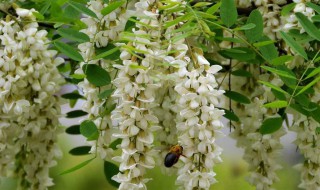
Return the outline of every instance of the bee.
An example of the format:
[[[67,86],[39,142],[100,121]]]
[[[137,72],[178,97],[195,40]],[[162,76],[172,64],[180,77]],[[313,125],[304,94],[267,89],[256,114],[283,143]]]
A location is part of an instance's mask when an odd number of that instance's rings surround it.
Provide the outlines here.
[[[171,167],[176,163],[178,162],[179,158],[182,154],[183,150],[183,147],[179,145],[176,145],[171,147],[169,152],[165,157],[164,161],[164,165],[167,167]]]

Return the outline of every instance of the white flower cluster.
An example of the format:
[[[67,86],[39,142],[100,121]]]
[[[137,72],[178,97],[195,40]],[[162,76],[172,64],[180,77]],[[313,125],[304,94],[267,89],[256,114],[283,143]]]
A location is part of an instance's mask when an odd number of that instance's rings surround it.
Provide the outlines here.
[[[184,43],[175,45],[181,54],[175,58],[179,63],[180,68],[178,72],[178,77],[175,89],[179,95],[176,101],[180,108],[177,124],[177,131],[179,135],[179,144],[184,148],[183,153],[185,157],[182,157],[184,164],[178,172],[177,184],[181,184],[183,189],[191,190],[195,188],[202,189],[209,189],[211,184],[216,182],[214,176],[216,175],[213,170],[213,166],[221,161],[220,155],[222,150],[216,143],[216,139],[222,135],[220,129],[224,126],[220,120],[225,111],[215,108],[219,103],[218,98],[225,92],[222,90],[217,90],[217,83],[214,75],[223,67],[216,65],[210,66],[209,62],[205,59],[201,53],[195,53],[196,60],[191,60],[187,55],[188,47]]]
[[[60,114],[60,106],[58,100],[54,95],[59,90],[63,80],[56,67],[65,61],[61,58],[54,58],[57,52],[53,50],[48,50],[50,42],[46,37],[47,33],[45,30],[39,30],[38,25],[32,13],[35,10],[29,10],[17,8],[16,12],[19,17],[15,18],[7,16],[5,20],[0,20],[0,112],[0,176],[14,176],[19,178],[19,188],[34,190],[45,189],[53,184],[52,180],[49,176],[49,169],[56,164],[55,158],[62,155],[56,143],[59,123],[58,118]]]
[[[300,29],[300,31],[301,33],[305,31],[302,27],[300,23],[298,21],[294,13],[301,13],[303,14],[310,19],[311,19],[311,17],[315,15],[315,14],[314,10],[306,5],[307,2],[319,2],[319,0],[311,1],[313,0],[293,0],[294,3],[296,3],[294,9],[293,7],[292,13],[287,16],[282,19],[284,19],[283,24],[284,22],[283,29],[285,31],[287,31],[291,29],[296,28]]]
[[[257,7],[263,6],[266,7],[276,5],[282,5],[287,3],[287,0],[236,0],[236,3],[237,7],[242,8],[248,8],[253,6],[253,5]]]
[[[78,46],[83,57],[86,62],[80,63],[80,68],[75,72],[78,74],[83,74],[82,66],[85,64],[96,64],[112,73],[113,71],[112,66],[113,62],[105,59],[93,60],[93,57],[96,56],[96,48],[106,47],[111,42],[118,39],[119,34],[123,31],[127,20],[130,16],[129,11],[123,11],[123,6],[117,9],[105,16],[101,15],[101,10],[109,5],[102,0],[92,0],[88,2],[87,7],[97,14],[98,19],[93,17],[85,16],[80,20],[88,26],[81,31],[89,36],[90,40],[91,41],[83,43]],[[92,148],[90,152],[95,153],[95,152],[99,153],[101,159],[111,158],[113,155],[113,150],[109,146],[112,140],[111,136],[112,132],[112,124],[110,119],[110,115],[102,116],[103,109],[100,108],[105,104],[112,102],[110,98],[106,99],[102,99],[98,98],[98,95],[105,90],[110,89],[110,85],[102,87],[97,87],[90,83],[86,78],[82,81],[78,85],[82,91],[83,95],[86,99],[82,107],[89,115],[89,119],[93,120],[100,131],[100,135],[97,141],[91,141]]]
[[[237,140],[237,147],[244,147],[244,159],[249,165],[250,176],[248,180],[252,185],[255,185],[257,190],[271,189],[271,186],[278,178],[275,172],[282,167],[277,162],[277,157],[282,147],[280,139],[285,133],[284,129],[280,129],[274,133],[262,135],[259,130],[261,126],[262,122],[265,118],[277,116],[276,110],[269,109],[262,107],[263,104],[274,101],[274,97],[269,88],[256,84],[254,79],[247,81],[242,78],[236,77],[232,77],[231,83],[232,89],[246,96],[251,99],[251,103],[242,105],[238,103],[233,104],[232,108],[235,114],[239,116],[241,123],[234,122],[233,125],[235,126],[234,130],[230,135]],[[261,80],[271,80],[270,74],[259,74],[258,68],[253,68],[253,66],[249,66],[251,72],[253,72],[255,77]],[[272,81],[273,84],[281,85],[281,80],[275,77]],[[242,68],[246,70],[246,67]]]
[[[147,169],[153,168],[155,164],[154,157],[155,152],[152,148],[154,139],[153,132],[159,129],[158,123],[158,119],[151,109],[156,106],[155,101],[155,94],[160,85],[159,83],[156,83],[153,77],[157,63],[161,63],[161,60],[158,60],[159,50],[159,38],[160,24],[158,19],[159,13],[157,8],[157,4],[155,0],[141,0],[135,4],[137,20],[141,23],[137,25],[137,30],[133,30],[133,35],[131,37],[130,42],[123,47],[120,57],[123,60],[122,65],[115,65],[119,70],[117,78],[113,81],[117,88],[113,96],[119,98],[117,106],[112,115],[112,119],[117,121],[120,133],[113,135],[122,139],[121,147],[122,151],[122,155],[113,159],[120,162],[119,173],[111,179],[120,183],[119,190],[136,189],[147,189],[145,184],[149,179],[144,178]],[[133,48],[137,54],[131,54],[129,51]]]
[[[301,173],[301,182],[299,186],[301,188],[309,190],[318,190],[320,186],[320,167],[319,169],[320,161],[320,138],[318,130],[319,130],[319,123],[312,118],[301,114],[293,110],[293,124],[292,128],[297,134],[297,138],[295,141],[300,151],[303,155],[305,159],[303,163],[296,165],[296,167]],[[320,95],[319,97],[320,89],[320,83],[317,83],[314,88],[316,94],[310,99],[314,102],[320,103]]]

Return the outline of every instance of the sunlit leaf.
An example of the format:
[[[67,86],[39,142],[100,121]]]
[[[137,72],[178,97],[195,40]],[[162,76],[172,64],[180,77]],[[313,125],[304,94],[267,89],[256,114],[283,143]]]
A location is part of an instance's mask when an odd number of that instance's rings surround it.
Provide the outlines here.
[[[280,108],[287,107],[288,103],[287,101],[277,100],[279,101],[276,101],[264,104],[263,107],[270,108]]]
[[[264,84],[264,85],[269,87],[284,94],[290,95],[288,93],[288,92],[285,91],[279,87],[274,85],[274,84],[264,81],[259,80],[258,82]]]
[[[296,95],[302,94],[304,92],[314,85],[319,81],[320,81],[320,76],[319,76],[316,78],[301,89]]]
[[[115,1],[111,3],[106,7],[101,10],[101,14],[105,16],[106,15],[107,15],[118,8],[122,6],[126,1],[120,0],[122,1]]]

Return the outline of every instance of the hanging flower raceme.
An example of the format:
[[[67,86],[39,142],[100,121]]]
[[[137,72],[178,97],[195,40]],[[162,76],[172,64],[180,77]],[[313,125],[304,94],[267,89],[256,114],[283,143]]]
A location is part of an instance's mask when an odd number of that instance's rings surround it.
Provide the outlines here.
[[[183,153],[185,157],[180,158],[185,164],[179,169],[177,183],[181,185],[183,189],[192,189],[196,188],[205,189],[209,189],[210,185],[216,182],[214,176],[216,175],[212,167],[221,161],[220,155],[222,150],[216,143],[216,139],[223,134],[219,131],[223,126],[220,120],[225,111],[215,108],[219,103],[219,97],[223,94],[224,90],[217,90],[217,83],[215,79],[215,75],[222,67],[217,65],[210,66],[209,62],[204,58],[201,52],[194,53],[184,44],[180,44],[180,55],[186,55],[188,57],[180,56],[179,62],[180,68],[178,72],[178,78],[175,89],[178,93],[176,102],[180,107],[179,115],[177,123],[177,130],[179,137],[179,144],[184,148]],[[191,61],[189,56],[196,59]]]
[[[58,118],[60,114],[60,107],[58,99],[53,95],[59,91],[63,80],[58,71],[56,66],[64,62],[63,58],[54,58],[57,53],[56,51],[48,49],[50,42],[46,37],[47,33],[45,30],[39,30],[38,25],[33,14],[34,10],[29,10],[16,8],[17,18],[10,16],[0,21],[0,39],[1,43],[0,50],[0,110],[1,114],[0,119],[0,174],[3,176],[11,176],[19,178],[19,189],[27,189],[34,190],[45,189],[53,184],[52,180],[49,176],[49,168],[53,167],[56,163],[55,159],[62,155],[56,143],[59,123]]]
[[[318,130],[319,128],[319,123],[311,117],[308,117],[292,109],[293,117],[293,124],[292,128],[297,134],[297,138],[294,143],[298,146],[300,152],[304,157],[304,162],[299,164],[295,166],[301,173],[301,182],[299,186],[300,188],[314,190],[318,189],[320,186],[320,175],[319,171],[320,159],[319,155],[320,153],[320,139]],[[316,102],[317,103],[312,103],[316,108],[320,101],[319,95],[320,91],[320,83],[318,82],[314,87],[315,95],[311,98],[312,102]]]
[[[232,109],[235,114],[239,116],[241,123],[233,122],[234,130],[230,135],[237,140],[237,146],[244,148],[244,160],[248,162],[249,166],[250,176],[248,180],[251,184],[256,186],[257,190],[273,189],[271,187],[274,182],[278,181],[278,178],[275,172],[282,167],[277,163],[277,157],[282,147],[280,139],[285,133],[283,129],[281,129],[271,134],[261,134],[260,130],[263,120],[274,117],[278,117],[277,110],[264,108],[263,105],[274,100],[275,98],[271,91],[271,89],[255,83],[255,79],[250,78],[246,80],[242,80],[238,77],[231,77],[231,84],[232,90],[247,96],[252,102],[248,104],[239,104],[241,103],[232,104]],[[251,68],[249,70],[252,72],[254,77],[259,77],[260,80],[271,80],[273,84],[277,84],[277,86],[281,86],[282,84],[280,79],[276,78],[272,79],[273,76],[269,74],[260,74],[259,69],[251,65],[245,67],[242,69]]]
[[[119,8],[104,16],[100,13],[103,8],[109,6],[102,0],[92,0],[88,2],[87,7],[94,12],[95,12],[98,18],[95,18],[87,16],[81,19],[88,27],[80,31],[89,36],[90,40],[91,41],[83,43],[78,46],[85,61],[85,62],[80,63],[80,68],[76,70],[76,74],[84,74],[83,66],[87,64],[94,64],[110,73],[112,78],[116,74],[112,66],[114,61],[106,59],[96,59],[94,58],[98,53],[97,49],[107,47],[116,47],[111,43],[118,39],[119,34],[123,31],[126,23],[131,14],[130,10],[126,10],[122,7]],[[90,152],[94,153],[98,152],[102,160],[113,156],[113,151],[109,146],[112,140],[111,136],[113,132],[112,127],[112,123],[110,119],[110,114],[105,114],[106,109],[102,109],[111,105],[112,101],[111,97],[99,97],[99,94],[105,92],[112,93],[112,89],[110,85],[98,86],[90,83],[86,77],[84,80],[78,84],[86,100],[85,100],[82,108],[89,114],[88,119],[94,122],[96,126],[98,126],[100,133],[99,137],[97,141],[91,141],[90,143],[92,147]],[[104,76],[107,78],[111,76]]]
[[[158,124],[158,119],[151,109],[156,106],[155,101],[155,92],[161,86],[155,82],[152,76],[157,63],[161,63],[159,51],[159,45],[160,41],[159,36],[160,25],[158,19],[157,3],[153,0],[141,0],[135,4],[137,19],[141,24],[137,24],[137,29],[126,39],[130,41],[125,45],[123,45],[120,57],[122,61],[122,65],[115,65],[118,70],[118,77],[113,81],[117,88],[113,96],[118,98],[118,104],[111,117],[117,122],[120,133],[113,135],[122,139],[121,147],[123,155],[113,158],[120,163],[120,173],[113,177],[114,180],[120,183],[119,189],[147,189],[145,184],[149,179],[144,178],[146,170],[154,167],[155,163],[153,156],[155,152],[152,148],[154,139],[153,132],[159,129]]]

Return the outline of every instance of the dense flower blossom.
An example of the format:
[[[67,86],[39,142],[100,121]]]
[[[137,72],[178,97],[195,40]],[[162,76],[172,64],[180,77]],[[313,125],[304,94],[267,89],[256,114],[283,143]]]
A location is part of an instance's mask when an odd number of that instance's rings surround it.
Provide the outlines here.
[[[259,130],[264,119],[272,117],[277,117],[277,110],[264,108],[263,104],[273,101],[275,98],[270,88],[259,85],[254,82],[255,80],[247,79],[250,81],[242,80],[238,77],[231,77],[231,86],[233,90],[245,95],[251,100],[251,103],[242,105],[238,103],[232,104],[232,110],[239,116],[241,123],[233,122],[234,130],[230,135],[237,140],[237,146],[244,148],[244,160],[249,163],[250,176],[248,180],[251,184],[256,186],[257,190],[271,189],[272,184],[278,180],[278,178],[275,172],[282,167],[277,162],[277,158],[282,146],[280,142],[280,139],[285,133],[283,128],[271,134],[262,135]],[[251,67],[250,71],[257,77],[261,80],[265,81],[272,80],[273,84],[280,86],[282,85],[281,80],[277,78],[272,79],[272,75],[268,74],[260,74],[258,68],[255,69],[251,66],[244,67],[244,69]]]
[[[128,37],[131,41],[123,47],[120,57],[122,61],[122,65],[115,65],[116,68],[119,69],[117,78],[114,80],[114,84],[117,88],[114,93],[114,97],[118,98],[118,104],[112,115],[112,119],[117,121],[120,133],[113,135],[118,138],[122,138],[121,148],[123,155],[113,158],[120,163],[120,173],[113,177],[114,180],[120,183],[119,189],[147,189],[145,184],[149,179],[144,178],[147,169],[153,168],[155,164],[154,157],[156,151],[152,149],[154,137],[152,133],[160,128],[158,125],[159,121],[155,114],[153,113],[152,108],[156,106],[155,99],[155,94],[160,85],[156,83],[153,77],[156,65],[162,61],[158,56],[160,55],[158,33],[160,26],[158,19],[157,3],[153,0],[141,0],[135,4],[137,19],[141,22],[136,30],[133,30],[133,35]],[[135,48],[138,54],[132,54],[128,51]],[[129,46],[129,49],[125,49]]]
[[[44,30],[39,30],[33,14],[34,10],[29,10],[17,8],[16,12],[19,17],[14,19],[9,16],[4,20],[0,20],[0,39],[1,43],[0,50],[0,114],[1,112],[0,121],[0,175],[17,177],[19,180],[19,189],[28,189],[32,190],[45,189],[53,184],[52,180],[49,176],[49,169],[56,164],[55,158],[62,155],[56,143],[59,123],[58,118],[60,114],[60,108],[58,100],[54,95],[59,90],[63,80],[58,71],[56,66],[64,62],[63,58],[54,58],[57,52],[48,48],[50,41],[46,38],[47,32]]]
[[[304,162],[295,166],[301,173],[301,182],[299,187],[305,189],[315,190],[319,189],[320,185],[320,174],[319,169],[320,159],[319,155],[320,153],[319,134],[318,130],[319,124],[317,121],[310,117],[301,114],[296,111],[292,110],[293,116],[293,124],[292,128],[297,134],[297,138],[295,142],[298,147],[300,152],[304,157]],[[316,94],[311,98],[312,102],[316,102],[318,104],[320,101],[319,95],[320,91],[320,83],[317,83],[314,88]]]
[[[118,39],[120,33],[124,30],[125,24],[130,15],[130,10],[124,11],[123,6],[104,16],[100,13],[102,9],[108,5],[102,0],[90,0],[87,5],[89,9],[96,13],[98,18],[99,19],[87,16],[81,19],[88,27],[80,31],[89,36],[90,40],[91,41],[83,43],[78,46],[85,61],[85,62],[80,63],[80,68],[75,72],[78,74],[83,74],[82,66],[85,64],[94,64],[98,65],[112,74],[112,76],[115,75],[114,70],[112,67],[113,61],[102,59],[97,59],[93,60],[93,57],[97,55],[96,49],[105,47],[113,41]],[[95,153],[99,153],[101,159],[111,158],[113,155],[113,151],[109,146],[112,141],[112,132],[113,134],[112,123],[110,119],[110,115],[103,115],[104,110],[100,108],[107,104],[112,104],[112,98],[102,99],[97,96],[105,90],[111,89],[110,85],[102,87],[97,87],[90,83],[86,78],[78,84],[83,94],[86,99],[83,105],[83,110],[89,114],[89,119],[94,121],[94,122],[100,131],[100,135],[97,141],[91,141],[92,148],[90,152]]]
[[[175,88],[181,97],[178,98],[181,108],[180,115],[181,119],[177,124],[177,129],[179,133],[183,133],[179,137],[179,142],[184,148],[184,153],[186,157],[181,159],[185,162],[183,167],[178,172],[179,176],[177,180],[177,184],[183,184],[184,189],[193,189],[195,186],[203,189],[208,189],[212,183],[216,182],[214,178],[215,174],[212,168],[217,163],[221,162],[220,154],[222,150],[215,142],[217,137],[221,136],[221,132],[219,131],[222,127],[222,123],[219,120],[224,113],[223,111],[214,107],[218,104],[217,98],[224,92],[221,90],[215,90],[217,83],[215,82],[214,75],[221,68],[213,66],[209,69],[204,69],[205,65],[201,65],[199,69],[188,72],[183,76],[190,77],[190,79],[183,80]]]
[[[179,112],[177,120],[177,128],[179,144],[184,147],[184,153],[185,157],[181,158],[184,164],[178,172],[177,184],[180,184],[182,189],[195,189],[193,188],[209,189],[211,184],[216,182],[214,176],[216,175],[212,168],[221,161],[220,155],[222,150],[216,143],[216,139],[223,134],[219,131],[223,126],[220,120],[225,111],[215,108],[219,103],[219,97],[223,94],[224,90],[217,90],[217,83],[215,79],[215,75],[222,67],[217,65],[210,66],[209,62],[206,60],[200,52],[194,54],[196,60],[192,60],[187,56],[191,54],[183,39],[179,43],[175,44],[176,48],[180,52],[179,56],[175,57],[175,61],[179,63],[179,71],[178,69],[175,89],[178,94],[176,101],[179,107]]]

